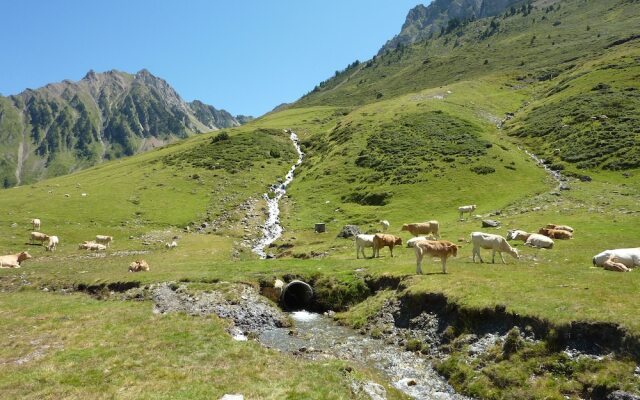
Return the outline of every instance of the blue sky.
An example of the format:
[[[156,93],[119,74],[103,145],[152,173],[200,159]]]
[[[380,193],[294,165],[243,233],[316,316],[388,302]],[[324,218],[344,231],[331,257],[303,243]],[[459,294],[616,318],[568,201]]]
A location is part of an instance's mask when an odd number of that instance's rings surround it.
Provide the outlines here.
[[[422,2],[415,0],[177,0],[113,0],[107,1],[51,0],[0,0],[0,24],[3,28],[3,59],[0,63],[0,93],[5,96],[65,79],[80,80],[90,68],[100,72],[115,69],[133,73],[143,68],[168,81],[186,101],[198,99],[219,108],[224,108],[234,114],[261,115],[281,103],[294,101],[316,85],[353,61],[369,59],[389,39],[399,32],[409,9]]]

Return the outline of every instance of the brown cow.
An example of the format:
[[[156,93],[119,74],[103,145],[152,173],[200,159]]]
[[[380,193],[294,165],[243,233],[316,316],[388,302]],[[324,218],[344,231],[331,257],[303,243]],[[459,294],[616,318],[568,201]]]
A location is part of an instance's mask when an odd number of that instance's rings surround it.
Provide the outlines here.
[[[442,262],[442,274],[446,273],[446,264],[447,258],[451,256],[456,257],[459,246],[449,241],[443,240],[438,240],[434,241],[430,240],[423,240],[416,243],[415,244],[414,248],[417,260],[416,274],[422,274],[421,264],[424,256],[439,257]]]
[[[573,238],[573,234],[571,232],[557,229],[541,228],[538,233],[553,239],[559,239],[564,240]]]
[[[373,238],[373,257],[379,257],[379,253],[381,248],[385,247],[389,247],[392,258],[393,256],[393,247],[397,245],[402,245],[402,239],[399,237],[393,235],[376,233]]]

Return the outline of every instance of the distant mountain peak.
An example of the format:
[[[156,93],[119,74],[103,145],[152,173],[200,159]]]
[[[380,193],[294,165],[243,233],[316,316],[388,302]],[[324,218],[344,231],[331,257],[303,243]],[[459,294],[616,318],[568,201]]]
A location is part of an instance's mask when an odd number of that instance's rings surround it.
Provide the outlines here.
[[[96,164],[104,160],[135,154],[190,135],[242,124],[232,114],[198,101],[186,103],[168,82],[143,69],[134,74],[113,69],[105,72],[97,72],[91,68],[80,81],[65,80],[55,83],[50,83],[36,90],[28,89],[19,94],[0,99],[0,122],[3,115],[10,115],[12,120],[20,122],[20,126],[8,130],[0,123],[0,141],[11,154],[17,154],[19,148],[24,149],[19,160],[12,158],[10,162],[0,165],[0,180],[5,182],[4,186],[32,182],[42,178],[64,174]],[[24,133],[16,136],[15,131]]]

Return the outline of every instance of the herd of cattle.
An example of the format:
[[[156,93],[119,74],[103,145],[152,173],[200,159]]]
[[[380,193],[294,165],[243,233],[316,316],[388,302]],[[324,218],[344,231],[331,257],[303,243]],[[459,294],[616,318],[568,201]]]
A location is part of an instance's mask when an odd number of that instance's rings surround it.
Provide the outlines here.
[[[41,229],[41,220],[37,218],[30,221],[34,230],[29,234],[30,244],[34,244],[34,242],[40,242],[44,247],[46,251],[55,251],[59,243],[59,238],[55,235],[50,235],[36,231]],[[113,237],[105,235],[96,235],[95,240],[88,241],[84,241],[78,245],[78,249],[82,250],[103,251],[107,249],[113,241]],[[27,251],[14,254],[0,256],[0,268],[19,268],[22,262],[32,258],[32,257]],[[134,272],[145,271],[149,271],[149,264],[144,260],[136,260],[129,265],[129,271]],[[175,240],[170,243],[165,244],[165,248],[174,248],[178,246]]]
[[[518,250],[512,247],[508,241],[518,240],[523,241],[526,246],[550,249],[554,246],[554,239],[565,240],[573,238],[574,229],[565,225],[548,224],[532,234],[522,230],[509,230],[506,238],[496,234],[480,232],[471,232],[470,241],[473,247],[472,252],[473,263],[477,258],[483,262],[479,249],[492,249],[492,262],[495,262],[496,251],[504,264],[505,262],[502,253],[506,253],[517,259],[520,257]],[[410,233],[413,237],[407,241],[407,247],[414,247],[416,258],[416,274],[422,274],[421,264],[425,256],[440,258],[442,265],[442,272],[446,274],[446,262],[449,257],[456,257],[460,246],[452,242],[440,239],[440,223],[434,220],[429,222],[404,224],[401,229]],[[632,268],[640,266],[640,248],[606,250],[593,257],[592,264],[611,271],[626,272]],[[356,258],[360,258],[360,253],[365,258],[364,248],[373,248],[373,257],[379,257],[381,248],[388,247],[393,258],[393,247],[402,245],[402,238],[397,236],[384,233],[360,234],[355,236]],[[45,234],[37,231],[41,228],[41,219],[33,219],[31,223],[34,230],[30,235],[30,242],[38,241],[42,243],[47,251],[54,251],[60,242],[58,236]],[[96,235],[95,240],[81,242],[77,248],[95,251],[106,250],[113,241],[113,236]],[[22,262],[32,258],[27,251],[0,257],[0,268],[19,268]],[[128,266],[130,272],[149,271],[149,264],[143,260],[136,260]],[[476,209],[476,205],[458,207],[460,218]],[[380,222],[382,231],[385,232],[391,227],[387,219]],[[177,248],[177,241],[164,244],[167,249]]]
[[[554,239],[563,240],[573,239],[574,228],[566,225],[548,224],[532,234],[522,230],[509,230],[506,238],[496,234],[480,232],[471,232],[470,241],[473,247],[472,252],[473,263],[477,258],[483,262],[479,249],[492,249],[492,262],[495,262],[496,251],[500,256],[501,260],[505,263],[502,253],[507,253],[516,259],[520,258],[518,251],[509,244],[508,240],[522,240],[527,247],[550,249],[554,247]],[[446,274],[446,262],[449,257],[456,257],[458,250],[461,246],[449,241],[440,239],[440,225],[438,221],[433,220],[428,222],[404,224],[400,231],[407,231],[414,237],[407,241],[407,247],[413,247],[416,255],[416,274],[422,274],[422,261],[425,256],[440,258],[442,265],[442,272]],[[640,248],[605,250],[592,258],[593,265],[598,266],[610,271],[627,272],[632,268],[640,266]],[[402,238],[397,236],[383,233],[359,234],[355,236],[356,258],[360,258],[360,254],[365,258],[364,248],[373,248],[372,258],[380,256],[380,249],[388,247],[393,258],[393,248],[402,244]],[[461,220],[465,212],[470,213],[476,209],[476,205],[458,207]],[[391,224],[386,220],[381,220],[380,225],[383,232],[387,231]]]

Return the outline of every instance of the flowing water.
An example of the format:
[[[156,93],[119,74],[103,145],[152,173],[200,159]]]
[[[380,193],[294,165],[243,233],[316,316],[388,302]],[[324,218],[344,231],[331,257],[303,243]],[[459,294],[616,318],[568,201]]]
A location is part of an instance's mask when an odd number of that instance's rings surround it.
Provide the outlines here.
[[[294,171],[302,162],[304,155],[300,147],[297,135],[292,131],[290,131],[290,138],[299,156],[295,164],[290,169],[286,175],[284,181],[272,185],[268,193],[263,194],[263,197],[267,203],[268,215],[262,230],[263,236],[256,243],[251,250],[263,259],[267,257],[265,250],[268,246],[280,237],[284,228],[280,225],[279,214],[280,216],[279,201],[286,192],[286,187],[290,184],[294,177]]]
[[[468,398],[458,394],[454,390],[433,368],[427,358],[417,353],[406,351],[399,347],[380,340],[361,335],[349,328],[340,326],[328,317],[304,311],[299,311],[290,314],[295,324],[296,334],[292,335],[290,328],[277,328],[266,330],[260,334],[259,339],[264,345],[286,352],[294,352],[303,353],[313,359],[336,358],[353,362],[357,364],[375,367],[387,377],[393,386],[415,399],[434,399],[443,400],[448,399],[463,400]]]
[[[567,179],[561,174],[557,171],[551,170],[545,163],[543,159],[541,159],[534,154],[526,150],[523,151],[530,157],[549,174],[551,175],[553,179],[559,183],[559,187],[562,187]]]

